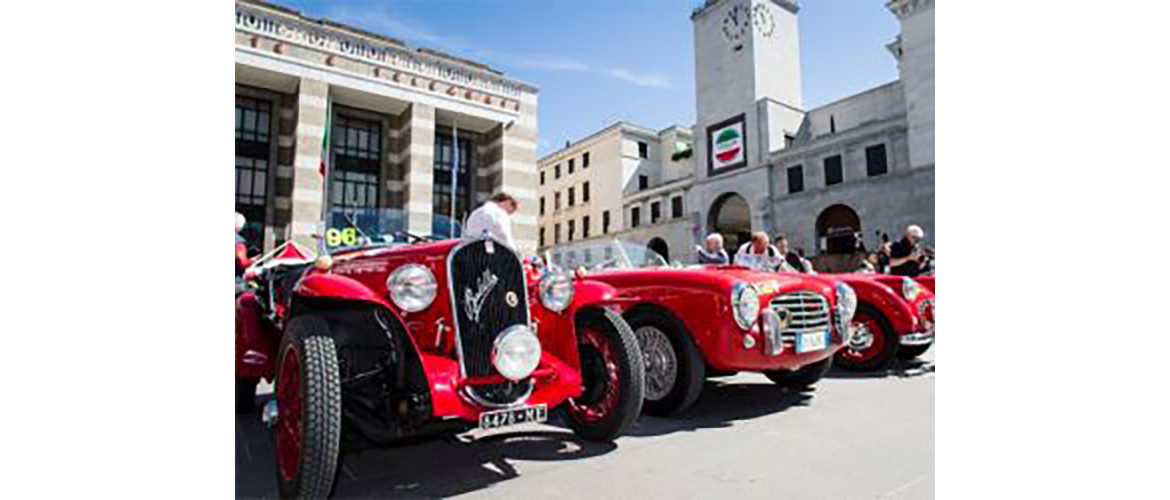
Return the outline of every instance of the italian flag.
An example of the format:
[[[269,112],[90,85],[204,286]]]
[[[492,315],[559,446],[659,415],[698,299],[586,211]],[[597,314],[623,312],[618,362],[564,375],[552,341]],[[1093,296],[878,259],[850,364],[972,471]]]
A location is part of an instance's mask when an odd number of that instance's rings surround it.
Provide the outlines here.
[[[328,173],[328,160],[330,156],[329,151],[330,145],[331,123],[331,104],[327,100],[326,115],[320,160],[319,172],[322,177],[326,177]]]
[[[728,128],[720,132],[716,138],[716,149],[722,151],[718,151],[715,156],[719,161],[724,163],[729,162],[737,157],[741,149],[739,144],[740,134],[733,128]]]

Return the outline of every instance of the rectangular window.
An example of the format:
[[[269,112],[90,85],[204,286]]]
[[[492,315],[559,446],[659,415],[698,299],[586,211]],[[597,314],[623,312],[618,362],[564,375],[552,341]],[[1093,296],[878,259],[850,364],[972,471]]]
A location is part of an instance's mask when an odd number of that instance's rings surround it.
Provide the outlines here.
[[[790,167],[787,170],[788,194],[802,192],[804,188],[803,183],[804,179],[803,174],[803,167],[802,165]]]
[[[543,216],[545,213],[545,197],[541,196],[539,200],[539,214]]]
[[[671,199],[671,217],[675,219],[681,218],[683,215],[683,200],[682,196],[677,196]]]
[[[582,158],[582,168],[588,168],[590,164],[590,156],[589,152],[584,152]]]
[[[843,182],[842,159],[840,155],[835,155],[824,159],[825,183],[828,186],[837,184]]]
[[[575,189],[574,187],[570,187],[569,189],[568,187],[568,206],[571,206],[570,207],[575,205]]]
[[[569,159],[568,162],[568,174],[573,174],[575,169],[575,159]]]
[[[640,207],[636,206],[631,208],[631,227],[638,227],[640,223]]]
[[[660,217],[661,212],[660,207],[660,202],[656,201],[651,203],[650,208],[650,216],[652,224],[657,223]]]
[[[554,225],[554,244],[559,244],[561,237],[561,226],[559,222]]]
[[[545,245],[546,228],[542,226],[539,230],[539,247],[544,247]]]
[[[644,190],[648,188],[648,176],[644,175],[639,175],[639,190]]]
[[[330,139],[333,162],[330,169],[330,209],[357,209],[377,207],[381,172],[381,124],[377,121],[361,119],[335,113]]]
[[[886,150],[884,144],[879,144],[873,146],[867,147],[865,151],[867,170],[867,174],[869,177],[886,174],[888,170]]]
[[[545,185],[546,173],[543,169],[540,173],[540,185]]]
[[[602,227],[603,234],[608,234],[610,225],[610,211],[607,210],[603,212],[603,229]]]
[[[451,216],[453,203],[455,211],[454,220],[463,220],[472,209],[471,172],[476,171],[478,159],[475,150],[476,137],[473,131],[458,130],[458,145],[454,141],[454,133],[451,127],[438,126],[434,138],[433,197],[432,213],[437,215]],[[442,221],[435,219],[432,223],[432,231],[437,234],[449,231],[440,225]],[[452,192],[453,184],[457,193]],[[458,158],[455,157],[457,150]]]
[[[561,194],[560,192],[556,192],[555,194],[554,192],[554,210],[560,210],[561,206]]]
[[[588,202],[590,198],[590,191],[589,187],[590,185],[588,181],[585,181],[582,186],[582,202]]]
[[[648,144],[644,142],[638,141],[638,154],[639,158],[648,159]]]
[[[582,217],[582,239],[589,238],[590,234],[590,217],[587,215]]]
[[[575,220],[569,220],[567,224],[568,224],[567,235],[567,241],[573,241],[575,230]]]
[[[267,187],[270,157],[270,124],[272,113],[272,106],[270,102],[241,96],[236,96],[235,159],[236,191],[235,210],[245,216],[248,222],[240,233],[250,247],[262,248],[267,195]]]
[[[556,164],[554,168],[554,178],[558,180],[561,176],[561,168],[560,164]]]

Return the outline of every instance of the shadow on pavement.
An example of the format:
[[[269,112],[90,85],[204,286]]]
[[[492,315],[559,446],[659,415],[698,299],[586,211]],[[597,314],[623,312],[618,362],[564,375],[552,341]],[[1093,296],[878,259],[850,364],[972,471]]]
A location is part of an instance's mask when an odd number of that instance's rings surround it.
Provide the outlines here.
[[[866,379],[892,377],[907,378],[925,375],[935,371],[935,365],[933,361],[928,361],[916,358],[911,360],[893,360],[887,368],[877,370],[869,372],[862,372],[848,371],[834,368],[827,374],[825,378],[849,379],[868,378]]]
[[[581,459],[606,454],[616,449],[617,445],[610,443],[592,443],[580,439],[568,429],[533,428],[529,430],[519,430],[483,436],[473,440],[467,437],[440,437],[430,441],[398,447],[370,449],[342,454],[334,494],[335,498],[446,497],[482,489],[496,483],[520,476],[509,460],[551,461]],[[276,498],[274,457],[269,433],[260,422],[258,414],[236,415],[236,496],[251,498]]]
[[[734,421],[751,419],[765,415],[781,412],[793,406],[806,406],[813,396],[814,388],[801,391],[789,391],[770,383],[759,384],[729,383],[708,379],[699,398],[692,407],[678,414],[664,418],[642,415],[627,435],[636,436],[654,436],[683,431],[691,431],[704,428],[719,428],[731,426]]]

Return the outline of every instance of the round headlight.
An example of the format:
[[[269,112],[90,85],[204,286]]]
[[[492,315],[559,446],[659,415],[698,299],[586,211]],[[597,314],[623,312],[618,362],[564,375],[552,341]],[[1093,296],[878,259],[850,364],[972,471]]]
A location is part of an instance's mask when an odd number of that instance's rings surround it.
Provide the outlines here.
[[[903,277],[902,282],[902,292],[904,297],[907,301],[911,301],[915,300],[922,290],[922,288],[917,282],[912,279],[907,277]]]
[[[738,282],[733,285],[731,296],[731,301],[734,319],[739,327],[745,330],[750,329],[755,322],[760,312],[759,295],[755,287],[743,282]]]
[[[538,365],[541,357],[541,346],[535,333],[525,325],[514,325],[506,330],[497,337],[493,345],[492,356],[493,365],[500,374],[509,380],[518,381],[530,375]]]
[[[560,312],[566,309],[573,299],[574,293],[574,287],[572,277],[568,273],[552,272],[547,272],[541,279],[539,285],[539,296],[543,306],[555,312]]]
[[[438,287],[435,278],[429,269],[424,266],[416,264],[407,264],[396,269],[387,280],[387,288],[394,303],[406,312],[417,312],[427,308],[435,299]]]
[[[841,332],[844,344],[849,342],[852,333],[850,327],[852,319],[856,311],[857,305],[857,297],[855,292],[852,287],[843,282],[839,282],[836,286],[837,306],[837,313],[839,321],[839,328]]]

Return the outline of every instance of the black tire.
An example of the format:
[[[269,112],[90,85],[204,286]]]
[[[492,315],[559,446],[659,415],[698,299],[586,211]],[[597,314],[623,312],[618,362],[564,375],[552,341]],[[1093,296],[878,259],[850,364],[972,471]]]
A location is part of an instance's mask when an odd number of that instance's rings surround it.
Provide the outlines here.
[[[641,412],[644,398],[644,370],[641,353],[632,329],[621,316],[603,308],[584,310],[577,317],[577,330],[588,327],[603,333],[615,348],[619,373],[617,386],[618,399],[614,411],[599,421],[589,422],[580,419],[571,411],[564,411],[565,420],[573,431],[579,436],[590,441],[609,442],[622,435],[635,421]]]
[[[920,356],[929,350],[933,346],[933,342],[931,343],[922,345],[906,346],[900,346],[897,353],[898,358],[904,361],[911,360]]]
[[[835,354],[835,364],[840,368],[850,371],[873,371],[886,367],[899,350],[899,339],[885,315],[876,308],[868,304],[858,304],[856,315],[866,315],[875,321],[877,331],[872,333],[876,336],[881,336],[882,345],[876,356],[863,361],[856,360],[848,357],[845,352],[849,347],[844,347]]]
[[[258,383],[258,379],[244,378],[236,378],[236,395],[235,410],[237,414],[247,414],[253,411],[255,407],[255,393]]]
[[[701,392],[706,375],[705,362],[690,333],[681,322],[666,312],[656,309],[645,308],[634,310],[626,319],[633,331],[646,326],[654,327],[665,334],[673,351],[677,369],[673,385],[662,398],[656,400],[646,399],[643,405],[643,411],[649,415],[660,416],[668,416],[682,411],[694,404]]]
[[[336,349],[327,323],[320,316],[304,315],[292,319],[287,328],[279,350],[276,386],[280,387],[281,367],[287,353],[292,350],[297,359],[300,379],[301,416],[300,455],[295,475],[288,480],[283,479],[278,462],[276,474],[281,498],[324,498],[329,496],[335,479],[339,454],[342,416],[340,379]],[[276,429],[281,428],[278,420]]]
[[[782,387],[792,389],[801,389],[809,387],[813,385],[826,375],[832,367],[834,358],[830,356],[821,361],[816,362],[805,366],[795,371],[785,370],[768,371],[763,373],[773,382]]]

